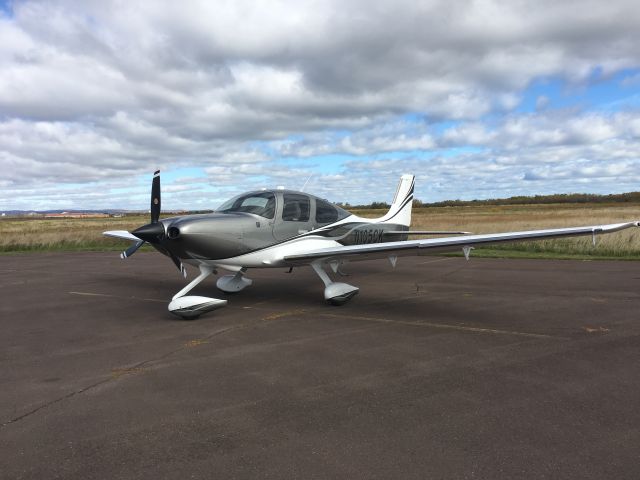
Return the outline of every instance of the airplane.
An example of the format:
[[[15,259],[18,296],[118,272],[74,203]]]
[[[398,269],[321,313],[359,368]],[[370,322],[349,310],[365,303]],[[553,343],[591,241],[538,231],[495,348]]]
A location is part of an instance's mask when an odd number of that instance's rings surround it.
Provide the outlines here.
[[[196,286],[219,269],[232,272],[218,278],[216,285],[219,290],[229,293],[239,292],[253,283],[246,275],[247,270],[257,268],[289,268],[311,266],[323,283],[325,300],[334,305],[343,305],[359,292],[358,287],[332,280],[326,269],[341,275],[340,266],[349,261],[388,258],[393,268],[400,256],[442,253],[462,250],[467,261],[474,246],[516,241],[592,235],[594,247],[596,235],[615,232],[640,225],[639,221],[602,225],[474,235],[461,231],[410,231],[415,176],[406,174],[401,176],[393,201],[387,213],[380,218],[372,219],[359,217],[321,198],[299,191],[287,190],[281,187],[248,192],[237,196],[222,204],[214,213],[178,216],[160,219],[161,205],[160,170],[154,172],[151,191],[151,222],[132,231],[106,231],[104,235],[134,242],[120,257],[126,260],[146,242],[170,258],[186,279],[185,263],[197,267],[201,273],[174,296],[168,306],[170,312],[184,319],[194,319],[205,313],[225,306],[228,300],[186,295]],[[408,239],[413,235],[447,235],[440,238]]]

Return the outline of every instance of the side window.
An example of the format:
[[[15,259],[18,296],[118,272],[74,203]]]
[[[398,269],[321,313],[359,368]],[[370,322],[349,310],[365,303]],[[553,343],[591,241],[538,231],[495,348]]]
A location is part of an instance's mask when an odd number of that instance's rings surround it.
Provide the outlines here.
[[[336,208],[331,204],[325,201],[316,198],[316,222],[320,224],[330,223],[338,221],[338,212]]]
[[[310,201],[307,196],[296,194],[285,194],[283,196],[283,206],[282,219],[285,221],[296,221],[305,222],[309,220],[310,208]]]

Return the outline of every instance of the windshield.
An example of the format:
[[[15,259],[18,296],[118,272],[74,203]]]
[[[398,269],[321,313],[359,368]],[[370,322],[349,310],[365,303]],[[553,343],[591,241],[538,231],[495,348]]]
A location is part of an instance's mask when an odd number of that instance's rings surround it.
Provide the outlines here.
[[[219,213],[236,213],[241,212],[255,214],[270,219],[274,217],[276,204],[273,192],[260,192],[245,194],[235,197],[221,205],[217,211]]]

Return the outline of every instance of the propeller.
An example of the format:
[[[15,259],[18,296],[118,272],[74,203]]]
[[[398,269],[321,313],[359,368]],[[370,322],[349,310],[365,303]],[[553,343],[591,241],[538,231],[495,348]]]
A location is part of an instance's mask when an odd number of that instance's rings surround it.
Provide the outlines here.
[[[151,216],[151,224],[157,223],[159,219],[161,208],[161,202],[160,179],[160,170],[154,171],[154,176],[152,181],[151,198],[151,204],[150,208]]]
[[[126,259],[135,253],[144,243],[148,243],[158,247],[165,235],[165,230],[163,224],[159,222],[161,206],[160,170],[156,170],[154,174],[152,182],[150,212],[151,220],[149,224],[139,227],[131,233],[140,239],[119,255],[122,259]],[[166,252],[183,276],[186,278],[187,274],[186,269],[179,258],[175,254],[161,247],[162,252]]]
[[[170,257],[185,279],[187,277],[187,273],[186,269],[180,259],[171,252],[168,252]]]
[[[128,248],[120,254],[121,259],[125,259],[132,255],[145,243],[143,240],[139,240],[139,241],[135,243]]]

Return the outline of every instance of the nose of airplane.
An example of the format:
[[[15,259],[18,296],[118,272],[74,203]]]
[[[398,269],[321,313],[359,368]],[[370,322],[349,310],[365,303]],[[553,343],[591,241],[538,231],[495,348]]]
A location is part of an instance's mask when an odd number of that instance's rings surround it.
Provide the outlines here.
[[[159,222],[155,223],[151,223],[138,228],[131,233],[137,237],[151,244],[157,243],[161,241],[162,237],[165,233],[163,224]]]
[[[241,215],[212,213],[196,216],[162,220],[166,228],[166,234],[161,239],[163,247],[181,258],[202,258],[213,259],[234,257],[248,249],[243,240],[244,232],[257,230],[255,219],[249,216]],[[264,243],[255,239],[253,245],[259,246]],[[271,230],[263,229],[266,235],[271,235]]]

